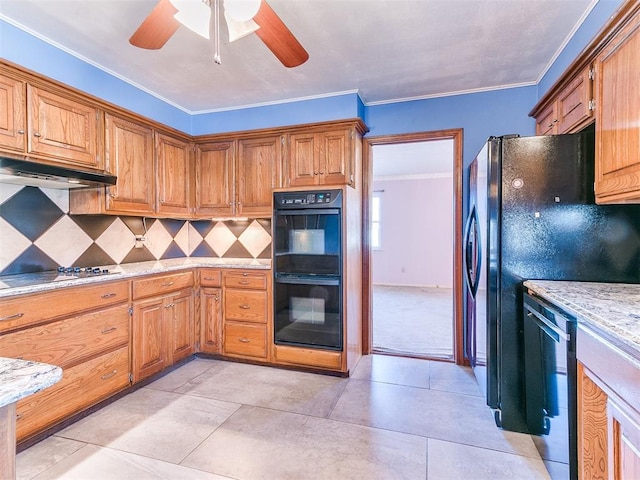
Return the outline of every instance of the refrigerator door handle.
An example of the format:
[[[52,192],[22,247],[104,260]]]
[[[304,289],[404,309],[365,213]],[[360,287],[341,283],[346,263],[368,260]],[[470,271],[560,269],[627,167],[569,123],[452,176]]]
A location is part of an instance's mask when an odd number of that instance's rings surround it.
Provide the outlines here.
[[[478,288],[478,284],[480,275],[481,261],[482,256],[480,240],[478,233],[478,223],[479,219],[476,207],[474,206],[468,218],[465,230],[465,256],[464,254],[466,279],[472,296],[475,298]]]

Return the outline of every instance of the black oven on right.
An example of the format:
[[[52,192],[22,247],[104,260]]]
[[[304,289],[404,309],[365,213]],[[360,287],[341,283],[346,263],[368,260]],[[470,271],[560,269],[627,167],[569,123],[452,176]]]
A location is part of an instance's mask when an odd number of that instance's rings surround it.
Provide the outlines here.
[[[342,190],[323,190],[319,191],[298,191],[276,192],[274,196],[274,257],[273,261],[274,279],[274,340],[276,345],[285,345],[341,351],[343,344],[342,253]]]
[[[527,427],[544,462],[555,462],[555,466],[566,471],[564,478],[577,479],[577,395],[576,320],[553,305],[540,298],[523,293],[525,371],[526,411]]]

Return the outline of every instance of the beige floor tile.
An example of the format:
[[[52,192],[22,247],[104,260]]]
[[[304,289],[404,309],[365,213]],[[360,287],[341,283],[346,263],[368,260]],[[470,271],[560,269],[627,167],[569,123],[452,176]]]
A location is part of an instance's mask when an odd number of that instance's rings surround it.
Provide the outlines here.
[[[425,388],[429,388],[430,368],[430,361],[421,359],[384,355],[368,355],[362,357],[350,378],[410,386]]]
[[[434,439],[428,439],[428,479],[449,480],[469,479],[478,480],[548,480],[549,476],[541,459],[504,453],[471,446],[447,442]]]
[[[30,480],[40,473],[50,468],[86,445],[85,443],[55,436],[51,436],[22,452],[16,456],[16,480]]]
[[[453,363],[446,362],[432,361],[430,368],[430,389],[458,393],[469,395],[481,396],[482,393],[471,368],[457,365]]]
[[[183,465],[243,480],[274,480],[385,479],[401,479],[422,480],[426,478],[426,439],[416,436],[346,424],[325,419],[254,407],[243,406],[184,461]]]
[[[34,480],[145,480],[149,479],[160,480],[229,480],[216,475],[133,454],[93,445],[87,445],[42,474]]]
[[[352,379],[337,404],[330,417],[332,419],[413,434],[539,458],[538,453],[529,435],[504,431],[496,427],[490,410],[481,397],[410,387]]]
[[[196,358],[172,371],[155,381],[146,386],[157,390],[172,391],[181,386],[187,383],[214,366],[221,362],[218,360]]]
[[[225,401],[323,417],[328,416],[349,379],[330,376],[229,362],[220,363],[174,391]]]
[[[236,411],[239,405],[215,400],[142,388],[83,419],[60,432],[60,436],[138,454],[173,463],[178,463],[182,460],[223,422]]]

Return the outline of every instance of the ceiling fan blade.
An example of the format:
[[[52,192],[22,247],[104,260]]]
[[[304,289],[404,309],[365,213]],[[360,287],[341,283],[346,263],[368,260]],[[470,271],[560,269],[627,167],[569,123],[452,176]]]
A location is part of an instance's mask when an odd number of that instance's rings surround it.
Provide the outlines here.
[[[299,66],[308,60],[309,55],[296,38],[269,5],[265,0],[262,0],[259,11],[253,19],[260,27],[255,33],[280,61],[285,66],[289,68]]]
[[[141,24],[128,41],[134,46],[147,49],[159,49],[167,42],[180,26],[180,23],[173,16],[179,11],[173,6],[169,0],[160,0],[159,2]]]

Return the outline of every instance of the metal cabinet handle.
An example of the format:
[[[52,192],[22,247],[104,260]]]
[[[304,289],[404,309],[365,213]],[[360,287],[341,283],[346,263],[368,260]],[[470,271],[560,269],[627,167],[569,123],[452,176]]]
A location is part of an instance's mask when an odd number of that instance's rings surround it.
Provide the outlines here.
[[[209,281],[217,280],[217,277],[204,277],[204,280],[211,280]]]
[[[241,285],[248,285],[251,283],[247,280],[243,280],[238,282]]]
[[[215,296],[214,299],[216,302],[219,301],[219,296]]]
[[[39,138],[40,136],[41,138],[41,134],[37,132],[34,132],[34,136]]]
[[[24,313],[18,313],[9,316],[0,318],[0,321],[15,319],[20,318],[24,316]]]
[[[101,297],[101,298],[106,299],[115,297],[118,294],[114,293],[109,293],[107,294],[103,294]]]
[[[16,420],[19,420],[23,415],[21,414],[16,414]]]
[[[250,309],[251,307],[249,305],[245,304],[241,305],[239,305],[239,308],[242,309]]]
[[[170,308],[175,307],[175,303],[173,303],[165,305],[165,308]]]
[[[16,132],[19,134],[25,134],[25,130],[21,130],[23,129],[19,130]]]
[[[173,285],[175,283],[172,281],[168,281],[170,282],[166,282],[162,284],[162,287],[168,287]]]
[[[117,372],[117,370],[114,370],[111,372],[101,376],[102,381],[103,380],[106,380],[114,376]]]
[[[248,275],[248,273],[244,272],[242,274],[243,277],[247,277]]]
[[[103,334],[107,334],[117,330],[117,327],[111,326],[112,327],[107,327],[100,332]]]
[[[245,337],[241,337],[240,339],[239,337],[239,341],[243,343],[250,343],[250,339],[249,339]]]

